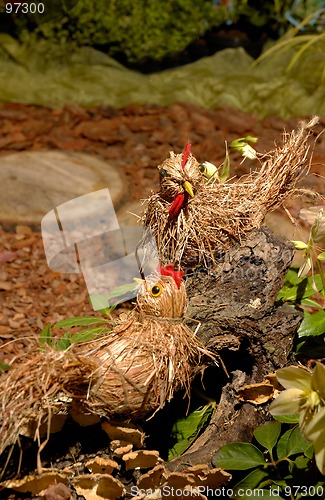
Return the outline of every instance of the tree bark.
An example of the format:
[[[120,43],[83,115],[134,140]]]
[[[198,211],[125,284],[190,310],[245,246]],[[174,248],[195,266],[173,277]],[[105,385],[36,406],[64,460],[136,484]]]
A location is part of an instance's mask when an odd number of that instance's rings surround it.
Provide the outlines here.
[[[291,355],[292,339],[302,319],[302,314],[289,306],[276,303],[276,298],[293,257],[294,247],[283,238],[275,235],[267,228],[251,231],[245,240],[235,245],[229,252],[219,255],[215,268],[206,270],[200,269],[187,279],[188,306],[186,313],[188,324],[193,328],[200,323],[197,335],[204,344],[217,351],[230,376],[229,380],[222,389],[220,401],[209,425],[205,431],[183,455],[167,465],[172,470],[180,470],[199,463],[210,463],[215,453],[222,445],[237,441],[250,441],[255,428],[270,418],[267,408],[267,404],[257,405],[250,403],[242,403],[237,396],[237,390],[246,385],[262,382],[265,376],[286,364]]]

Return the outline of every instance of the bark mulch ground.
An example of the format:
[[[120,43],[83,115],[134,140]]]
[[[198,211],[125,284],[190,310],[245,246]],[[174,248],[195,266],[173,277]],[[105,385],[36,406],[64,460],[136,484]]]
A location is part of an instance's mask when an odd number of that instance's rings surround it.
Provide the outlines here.
[[[284,129],[290,131],[300,119],[295,117],[287,121],[274,117],[258,120],[254,116],[229,108],[208,111],[195,105],[175,104],[165,108],[132,105],[120,110],[108,108],[84,109],[69,105],[62,109],[53,109],[17,104],[5,104],[0,107],[0,156],[24,150],[37,151],[55,149],[84,152],[107,160],[123,172],[127,186],[128,198],[123,201],[127,204],[145,197],[158,186],[158,176],[156,166],[166,158],[170,150],[180,153],[188,139],[192,144],[192,152],[201,161],[208,160],[218,165],[224,160],[225,142],[250,134],[259,138],[258,151],[267,151],[273,148],[274,141],[280,141]],[[86,287],[82,276],[57,274],[47,267],[39,227],[16,226],[15,221],[0,221],[0,282],[0,361],[6,362],[38,338],[43,325],[69,317],[94,314],[87,297]],[[318,174],[310,176],[304,181],[304,185],[324,193],[323,173],[325,161],[325,133],[316,141],[312,172]],[[240,176],[248,171],[249,162],[241,163],[241,158],[235,155],[232,159],[232,174]],[[302,203],[299,199],[290,207],[293,216],[297,216]],[[325,128],[325,119],[321,118],[319,131]]]

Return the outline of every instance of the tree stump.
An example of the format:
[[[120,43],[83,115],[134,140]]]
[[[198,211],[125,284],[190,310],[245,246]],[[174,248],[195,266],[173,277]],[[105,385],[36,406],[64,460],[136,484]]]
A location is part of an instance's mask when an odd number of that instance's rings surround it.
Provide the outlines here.
[[[230,376],[229,380],[222,389],[221,397],[214,415],[207,429],[183,455],[167,465],[172,470],[180,470],[199,463],[211,463],[214,454],[222,445],[237,441],[250,441],[256,427],[270,418],[266,405],[255,405],[251,403],[242,403],[237,396],[237,390],[245,385],[262,382],[265,376],[284,366],[290,357],[292,340],[302,318],[300,313],[287,305],[277,304],[275,301],[293,257],[294,247],[282,237],[276,236],[268,229],[252,230],[245,239],[233,247],[229,252],[221,254],[216,257],[217,266],[206,270],[200,269],[187,278],[186,285],[188,300],[188,306],[186,313],[190,326],[194,328],[200,323],[197,335],[204,344],[215,349],[219,354]]]

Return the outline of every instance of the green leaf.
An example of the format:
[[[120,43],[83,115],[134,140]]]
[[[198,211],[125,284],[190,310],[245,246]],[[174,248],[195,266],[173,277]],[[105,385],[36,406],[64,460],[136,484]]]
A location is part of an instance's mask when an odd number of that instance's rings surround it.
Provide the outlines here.
[[[283,459],[287,457],[287,448],[289,437],[292,431],[292,429],[290,429],[284,433],[280,438],[277,444],[276,450],[278,458],[279,459]]]
[[[120,297],[128,293],[129,292],[134,292],[137,286],[137,282],[134,282],[130,283],[118,286],[113,289],[106,295],[106,299],[109,301],[110,299]]]
[[[304,451],[304,455],[308,458],[311,459],[313,457],[314,453],[313,445],[311,443],[308,448]]]
[[[304,337],[321,335],[325,333],[325,311],[321,310],[304,318],[298,330],[298,334],[299,338]]]
[[[230,173],[230,159],[228,151],[226,151],[226,154],[224,162],[222,165],[220,176],[220,183],[224,183],[228,178]]]
[[[73,318],[68,318],[68,319],[57,322],[54,326],[56,328],[61,328],[68,327],[68,328],[80,326],[86,326],[94,324],[103,324],[107,323],[107,319],[98,317],[77,317]]]
[[[264,424],[255,429],[254,434],[255,439],[264,447],[267,449],[270,454],[272,454],[272,450],[276,443],[280,434],[281,430],[281,424],[276,421],[272,421]]]
[[[56,342],[55,347],[58,350],[66,350],[71,344],[71,332],[69,331],[67,332],[65,332],[63,336]]]
[[[306,306],[314,308],[322,309],[322,306],[317,302],[312,299],[308,298],[302,298],[299,303],[304,306]]]
[[[215,407],[215,403],[211,403],[199,408],[186,417],[180,419],[176,421],[172,428],[171,437],[176,440],[176,444],[168,450],[168,460],[171,460],[182,454],[192,443],[196,439],[198,435],[206,425],[212,414]]]
[[[301,241],[292,240],[291,243],[293,243],[293,244],[297,250],[304,250],[306,249],[308,245],[305,242]]]
[[[53,345],[53,338],[51,330],[51,326],[52,325],[48,324],[43,329],[40,334],[39,342],[40,344],[44,344]]]
[[[313,280],[318,291],[321,292],[323,288],[322,280],[320,275],[316,274],[312,277],[297,278],[297,273],[292,269],[286,274],[285,282],[283,286],[279,292],[276,300],[295,302],[302,304],[304,300],[313,295],[317,293],[314,288],[313,284]],[[310,305],[315,306],[313,304],[306,303],[306,305]],[[317,308],[320,304],[315,303]]]
[[[277,450],[278,458],[285,458],[300,453],[304,453],[310,447],[310,443],[305,439],[300,430],[300,428],[297,424],[293,429],[289,429],[280,439],[278,443]]]
[[[2,362],[0,362],[0,373],[7,371],[10,367],[11,366]]]
[[[294,461],[294,466],[298,469],[303,469],[303,470],[307,468],[309,463],[310,459],[304,456],[299,455]]]
[[[114,309],[118,303],[123,301],[133,299],[137,285],[136,281],[118,286],[112,289],[107,295],[97,294],[90,294],[90,300],[92,305],[95,310],[104,311],[109,311],[104,314],[110,314]]]
[[[295,285],[299,284],[304,278],[298,278],[299,267],[297,266],[292,266],[288,271],[285,276],[284,281],[284,285],[289,285],[287,284]]]
[[[225,445],[220,448],[213,458],[213,462],[215,466],[231,470],[245,470],[263,465],[265,465],[264,454],[256,447],[249,443],[244,443],[238,442]]]
[[[83,329],[71,336],[71,344],[74,344],[80,342],[86,342],[92,340],[105,331],[105,328],[101,327],[95,327],[93,328]]]
[[[102,309],[97,309],[95,310],[101,313],[101,314],[109,316],[115,309],[117,306],[117,304],[113,305],[108,307],[106,307]]]
[[[109,302],[108,301],[106,297],[106,296],[99,294],[92,294],[89,296],[90,302],[94,310],[102,312],[103,310],[106,311],[107,309],[110,310]]]
[[[234,495],[236,499],[239,496],[238,491],[240,490],[244,490],[250,489],[252,490],[258,486],[264,478],[268,477],[268,473],[267,471],[260,468],[257,468],[252,471],[246,476],[238,483],[234,486]]]
[[[299,423],[299,414],[297,413],[295,414],[277,415],[273,415],[273,418],[278,421],[282,423],[286,423],[291,424]]]

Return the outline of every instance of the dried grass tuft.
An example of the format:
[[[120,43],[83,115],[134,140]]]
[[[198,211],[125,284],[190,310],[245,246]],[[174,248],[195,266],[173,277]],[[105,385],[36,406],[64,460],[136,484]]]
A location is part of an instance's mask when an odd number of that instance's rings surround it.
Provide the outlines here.
[[[247,232],[261,225],[267,212],[274,210],[288,198],[300,195],[302,191],[297,189],[297,183],[309,171],[308,155],[309,151],[308,140],[313,128],[318,122],[318,116],[307,122],[302,122],[297,130],[284,134],[283,144],[265,155],[259,155],[261,169],[232,182],[220,184],[217,180],[207,181],[199,173],[197,160],[191,156],[183,172],[180,167],[182,155],[172,155],[157,168],[166,170],[168,174],[161,179],[161,190],[147,199],[147,206],[142,220],[146,227],[150,227],[155,235],[160,259],[163,265],[169,262],[180,262],[184,266],[211,262],[217,253],[227,250],[234,241],[240,241]],[[189,180],[193,185],[195,194],[193,198],[187,197],[183,208],[177,218],[172,218],[168,212],[175,194],[179,193],[183,180]]]

